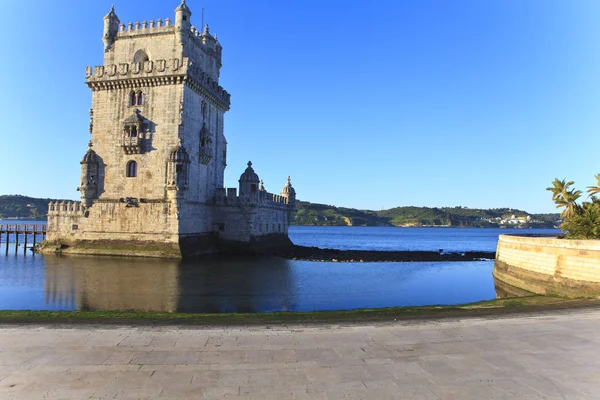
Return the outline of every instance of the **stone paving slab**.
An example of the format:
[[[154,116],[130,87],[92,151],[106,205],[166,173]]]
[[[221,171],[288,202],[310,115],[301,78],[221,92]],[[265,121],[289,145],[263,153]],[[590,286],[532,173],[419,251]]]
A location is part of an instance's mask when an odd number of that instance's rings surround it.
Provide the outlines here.
[[[141,327],[10,325],[0,325],[0,399],[278,399],[462,399],[600,399],[600,309],[573,309],[568,311],[498,318],[409,321],[400,321],[388,324],[242,327]]]

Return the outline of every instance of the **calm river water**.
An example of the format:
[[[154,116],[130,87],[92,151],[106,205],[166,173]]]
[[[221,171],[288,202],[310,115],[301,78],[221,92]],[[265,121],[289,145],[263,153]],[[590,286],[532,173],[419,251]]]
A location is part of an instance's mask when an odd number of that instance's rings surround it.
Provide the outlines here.
[[[2,244],[0,254],[0,309],[59,310],[121,310],[183,312],[250,312],[336,310],[376,307],[465,303],[495,298],[497,294],[492,275],[493,262],[351,263],[331,263],[265,258],[223,258],[186,262],[165,260],[95,257],[24,255],[22,251],[15,255],[14,244],[6,256]],[[346,249],[463,251],[470,250],[494,251],[499,233],[556,233],[550,230],[354,227],[292,227],[289,234],[293,242],[300,245]]]

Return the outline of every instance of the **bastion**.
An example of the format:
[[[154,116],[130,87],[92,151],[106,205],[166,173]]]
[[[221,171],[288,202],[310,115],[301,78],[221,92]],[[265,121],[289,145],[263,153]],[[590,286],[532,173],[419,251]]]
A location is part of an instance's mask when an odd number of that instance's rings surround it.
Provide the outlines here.
[[[546,295],[556,295],[570,297],[600,297],[600,240],[577,240],[559,239],[552,237],[519,236],[511,235],[500,235],[499,238],[493,274],[496,279],[508,284],[534,293]]]
[[[224,188],[224,172],[227,165],[227,142],[224,132],[224,113],[230,109],[230,94],[219,85],[223,49],[216,35],[211,34],[207,24],[200,31],[191,24],[192,12],[183,0],[175,11],[174,23],[169,19],[121,24],[113,7],[104,18],[104,65],[85,68],[86,84],[92,93],[89,129],[91,136],[89,147],[81,162],[80,201],[49,203],[47,240],[38,247],[39,252],[161,257],[180,258],[224,251],[260,251],[291,246],[287,230],[294,216],[296,195],[289,176],[280,193],[269,193],[250,163],[239,179],[237,188]]]

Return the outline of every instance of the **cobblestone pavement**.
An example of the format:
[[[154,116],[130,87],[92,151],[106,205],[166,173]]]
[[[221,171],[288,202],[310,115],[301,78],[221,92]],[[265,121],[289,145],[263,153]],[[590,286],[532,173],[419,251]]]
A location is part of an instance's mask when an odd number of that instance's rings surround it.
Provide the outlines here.
[[[0,327],[0,399],[200,399],[507,399],[600,399],[600,309],[582,310],[503,318],[413,321],[400,321],[390,324],[251,327],[196,328],[184,327],[145,327],[6,325]]]

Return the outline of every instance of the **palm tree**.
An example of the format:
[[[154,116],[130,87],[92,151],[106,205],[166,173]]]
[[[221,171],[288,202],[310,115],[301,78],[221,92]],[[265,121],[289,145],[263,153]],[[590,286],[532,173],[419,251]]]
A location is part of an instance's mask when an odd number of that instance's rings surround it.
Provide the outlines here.
[[[595,177],[597,181],[597,182],[596,186],[589,186],[587,192],[589,193],[588,197],[593,196],[599,193],[600,193],[600,174],[596,174]]]
[[[552,182],[553,186],[545,189],[552,192],[552,198],[556,205],[556,208],[565,208],[561,213],[561,217],[567,218],[580,211],[580,207],[576,202],[583,192],[573,189],[568,188],[575,183],[572,181],[566,182],[566,179],[560,180],[556,179]]]

